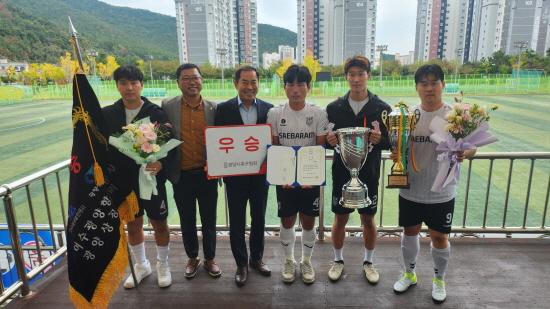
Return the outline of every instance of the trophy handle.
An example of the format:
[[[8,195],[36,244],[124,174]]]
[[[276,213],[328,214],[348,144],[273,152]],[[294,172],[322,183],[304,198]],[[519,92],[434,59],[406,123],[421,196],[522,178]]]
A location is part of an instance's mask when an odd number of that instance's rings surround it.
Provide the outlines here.
[[[386,122],[387,120],[387,116],[388,112],[385,110],[383,110],[381,114],[382,123],[383,123],[387,130],[389,130],[388,126]]]
[[[415,109],[414,114],[414,121],[412,121],[411,126],[411,130],[415,130],[414,129],[420,118],[420,111],[419,109]]]

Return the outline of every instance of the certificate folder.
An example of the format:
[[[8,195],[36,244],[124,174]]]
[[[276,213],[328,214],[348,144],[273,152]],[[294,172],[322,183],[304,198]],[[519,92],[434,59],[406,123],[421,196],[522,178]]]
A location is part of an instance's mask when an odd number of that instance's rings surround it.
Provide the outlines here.
[[[266,180],[269,185],[317,186],[324,186],[326,182],[325,149],[323,146],[295,146],[291,147],[283,146],[268,145],[267,154],[267,171]]]

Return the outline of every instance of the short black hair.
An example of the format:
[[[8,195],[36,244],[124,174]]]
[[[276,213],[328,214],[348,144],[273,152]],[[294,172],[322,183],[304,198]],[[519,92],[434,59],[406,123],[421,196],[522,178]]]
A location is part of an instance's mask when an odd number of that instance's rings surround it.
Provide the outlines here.
[[[289,67],[288,68],[284,74],[283,78],[284,84],[296,82],[296,81],[301,83],[303,82],[307,83],[308,87],[310,86],[310,81],[311,83],[312,78],[311,74],[308,68],[304,66],[301,66],[294,64]]]
[[[417,70],[416,70],[414,78],[415,78],[415,84],[418,84],[421,80],[429,75],[434,75],[434,76],[437,80],[444,81],[444,73],[442,69],[439,65],[435,64],[428,64],[420,66]]]
[[[176,79],[179,80],[181,72],[184,70],[191,69],[196,69],[202,77],[202,74],[199,67],[196,65],[192,63],[186,63],[179,66],[176,71]]]
[[[119,67],[113,72],[113,77],[115,81],[116,82],[117,82],[122,79],[125,79],[129,81],[138,81],[143,82],[144,76],[142,72],[137,66],[133,65],[123,65]]]
[[[356,55],[347,59],[345,62],[344,67],[344,71],[346,75],[347,75],[349,71],[352,67],[356,67],[360,68],[368,73],[372,72],[371,71],[371,65],[369,59],[364,56],[360,55]]]
[[[260,75],[256,68],[252,66],[248,65],[246,65],[241,67],[235,72],[234,77],[234,81],[237,82],[238,82],[240,78],[241,72],[248,71],[252,71],[256,73],[257,80],[258,79],[260,79]]]

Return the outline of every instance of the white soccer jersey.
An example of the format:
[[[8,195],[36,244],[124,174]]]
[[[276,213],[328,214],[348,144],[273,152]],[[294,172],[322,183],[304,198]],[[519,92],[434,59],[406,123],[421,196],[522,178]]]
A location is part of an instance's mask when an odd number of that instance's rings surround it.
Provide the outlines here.
[[[268,114],[267,123],[271,124],[273,136],[278,136],[280,145],[285,146],[311,146],[316,145],[316,136],[327,135],[328,120],[326,111],[312,104],[306,103],[304,108],[298,111],[292,110],[287,102],[286,104],[275,107],[269,110]]]
[[[436,150],[437,144],[430,139],[431,132],[429,126],[433,118],[437,116],[444,118],[447,113],[453,108],[445,103],[440,109],[432,112],[423,111],[420,106],[413,107],[413,110],[420,109],[420,118],[412,134],[414,157],[416,161],[419,171],[415,172],[410,161],[412,156],[409,155],[408,171],[409,175],[410,189],[400,189],[400,195],[404,198],[411,201],[419,203],[426,203],[430,204],[447,202],[456,196],[456,185],[448,185],[440,192],[432,192],[431,189],[438,171],[438,163],[437,159],[438,153]]]

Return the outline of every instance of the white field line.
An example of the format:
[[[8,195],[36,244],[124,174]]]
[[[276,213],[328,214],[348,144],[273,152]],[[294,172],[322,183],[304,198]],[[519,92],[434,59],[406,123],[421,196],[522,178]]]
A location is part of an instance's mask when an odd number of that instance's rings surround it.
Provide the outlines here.
[[[2,129],[0,129],[0,132],[4,132],[9,131],[16,130],[24,128],[36,126],[42,124],[46,122],[46,118],[42,117],[32,122],[32,123],[20,126],[8,128]]]

